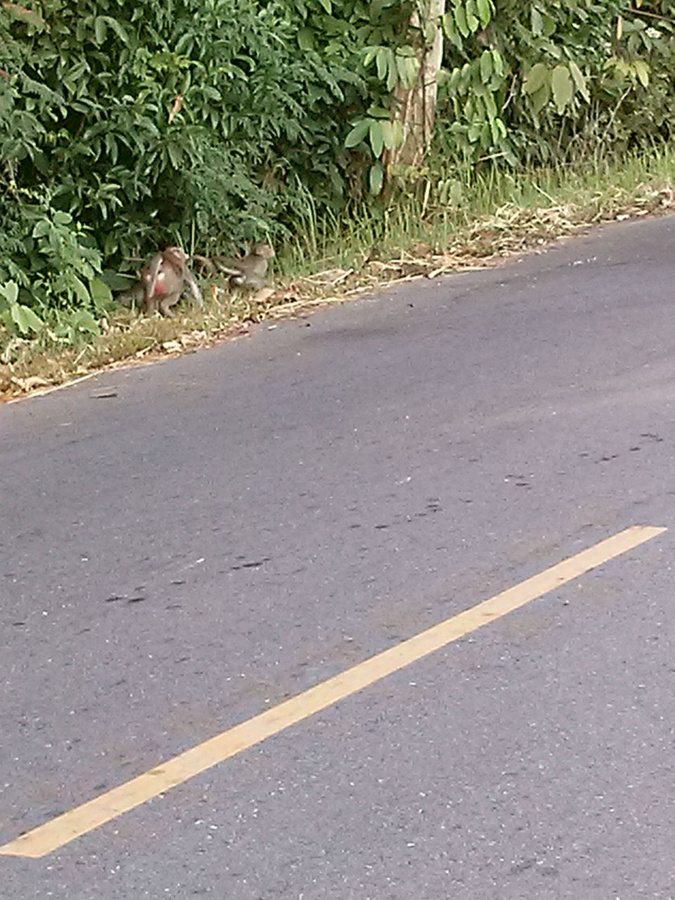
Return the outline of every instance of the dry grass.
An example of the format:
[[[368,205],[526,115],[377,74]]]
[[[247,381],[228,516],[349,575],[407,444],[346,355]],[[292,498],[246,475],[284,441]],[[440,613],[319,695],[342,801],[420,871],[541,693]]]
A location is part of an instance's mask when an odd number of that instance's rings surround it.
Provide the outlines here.
[[[229,294],[219,284],[210,285],[210,299],[203,310],[185,308],[173,319],[143,317],[122,308],[102,323],[103,334],[93,342],[77,348],[41,347],[35,342],[14,339],[7,344],[0,367],[0,399],[7,400],[68,382],[102,369],[137,364],[190,352],[245,333],[253,322],[297,315],[322,305],[338,302],[394,284],[495,265],[499,260],[537,248],[596,223],[675,211],[675,190],[671,182],[653,186],[640,184],[633,189],[618,188],[561,204],[548,195],[546,204],[531,208],[508,203],[466,225],[456,227],[445,246],[409,241],[402,234],[397,252],[382,260],[365,251],[351,268],[336,267],[297,278],[250,296],[241,293]]]

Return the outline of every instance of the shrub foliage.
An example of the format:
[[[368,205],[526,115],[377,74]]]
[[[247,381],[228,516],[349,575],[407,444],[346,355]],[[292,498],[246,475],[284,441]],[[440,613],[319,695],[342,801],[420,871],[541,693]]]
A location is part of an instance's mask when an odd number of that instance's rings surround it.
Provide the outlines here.
[[[414,83],[424,45],[425,0],[152,0],[142,3],[129,0],[24,0],[20,3],[1,1],[0,13],[0,317],[6,327],[24,334],[39,328],[55,310],[64,339],[96,328],[96,313],[109,297],[110,271],[133,270],[148,251],[167,241],[207,252],[254,238],[291,236],[330,211],[335,216],[381,190],[383,155],[399,137],[391,120],[397,89]],[[447,0],[443,22],[445,48],[437,121],[438,143],[457,165],[541,163],[614,152],[672,138],[675,83],[675,0],[646,0],[627,9],[619,0]]]

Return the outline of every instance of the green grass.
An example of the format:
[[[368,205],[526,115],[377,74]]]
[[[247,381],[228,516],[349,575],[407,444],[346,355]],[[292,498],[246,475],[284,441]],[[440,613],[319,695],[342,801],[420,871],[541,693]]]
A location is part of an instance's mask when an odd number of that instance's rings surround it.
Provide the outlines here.
[[[650,153],[633,156],[621,162],[553,168],[514,172],[495,170],[458,172],[445,168],[440,161],[430,166],[431,171],[410,185],[405,198],[397,197],[388,209],[360,213],[338,222],[323,222],[321,228],[289,256],[293,266],[302,267],[310,249],[314,249],[314,262],[351,264],[375,245],[383,255],[393,256],[401,249],[422,242],[440,250],[468,239],[485,225],[507,229],[517,221],[526,222],[549,210],[551,222],[557,213],[562,227],[611,218],[626,212],[636,214],[644,210],[657,211],[664,197],[659,192],[671,190],[675,181],[675,150],[663,148]]]
[[[489,264],[495,259],[536,247],[599,221],[675,211],[675,150],[663,148],[615,162],[591,163],[515,172],[488,169],[459,171],[437,159],[385,204],[364,205],[344,216],[319,219],[308,196],[300,234],[285,246],[278,247],[273,283],[278,289],[274,295],[259,301],[243,295],[230,295],[215,285],[205,310],[185,310],[173,320],[139,317],[123,309],[103,321],[103,335],[76,347],[59,346],[45,338],[21,341],[0,332],[0,394],[6,397],[63,382],[109,365],[142,361],[195,349],[241,333],[249,322],[298,313],[320,303],[335,301],[397,281]]]

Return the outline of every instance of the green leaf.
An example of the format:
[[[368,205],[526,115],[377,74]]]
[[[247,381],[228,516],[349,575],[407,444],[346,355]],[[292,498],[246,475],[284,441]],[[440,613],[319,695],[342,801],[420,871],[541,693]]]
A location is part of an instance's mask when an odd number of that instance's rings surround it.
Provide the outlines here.
[[[459,88],[462,76],[461,69],[457,68],[454,68],[451,73],[447,85],[448,89],[451,94],[456,92]]]
[[[526,77],[523,85],[523,89],[526,94],[533,94],[540,90],[542,86],[549,83],[549,72],[547,66],[543,63],[536,63],[529,71]]]
[[[378,79],[384,81],[386,74],[387,76],[389,66],[388,65],[389,60],[388,57],[389,50],[384,47],[380,47],[377,52],[376,57],[377,71]]]
[[[31,153],[32,158],[37,170],[44,176],[48,175],[50,170],[48,159],[42,151],[38,149],[33,149]]]
[[[128,36],[125,30],[117,20],[111,16],[105,16],[105,21],[109,28],[115,32],[118,37],[124,44],[128,44],[129,41]]]
[[[543,17],[539,10],[532,6],[531,13],[531,31],[534,36],[538,37],[542,35],[544,27]]]
[[[505,66],[503,58],[501,54],[498,50],[494,49],[491,52],[493,65],[493,69],[496,75],[500,77],[503,77],[505,73]]]
[[[462,37],[466,38],[471,34],[467,24],[467,18],[465,10],[461,4],[454,7],[454,16],[458,31],[459,31]]]
[[[89,289],[92,299],[96,305],[102,305],[112,301],[112,293],[109,286],[101,278],[95,278],[90,281]]]
[[[69,326],[78,331],[84,331],[96,335],[100,333],[98,322],[91,311],[84,309],[74,311],[70,317]]]
[[[353,148],[362,142],[368,133],[370,126],[370,120],[366,119],[361,119],[355,123],[345,139],[344,144],[345,148]]]
[[[467,136],[469,142],[473,143],[477,142],[480,137],[483,126],[483,123],[475,122],[470,125],[468,129]]]
[[[33,310],[22,304],[14,303],[10,310],[10,315],[12,320],[16,325],[22,334],[26,334],[31,331],[36,332],[40,331],[44,325],[43,321],[39,318]]]
[[[90,299],[90,295],[86,285],[84,283],[77,275],[72,275],[70,281],[75,294],[80,302],[84,304],[88,303]]]
[[[449,12],[444,14],[442,21],[443,23],[443,28],[447,37],[451,40],[458,36],[454,16]]]
[[[44,237],[48,235],[51,229],[51,223],[46,219],[42,219],[37,222],[33,229],[32,233],[32,237],[36,238],[40,238]]]
[[[379,158],[381,155],[384,148],[384,139],[381,126],[381,122],[378,120],[373,120],[370,122],[369,133],[370,144],[375,158]]]
[[[167,152],[171,163],[174,168],[180,168],[182,165],[184,156],[182,146],[172,142],[167,144]]]
[[[488,50],[484,50],[480,58],[480,72],[482,84],[487,84],[491,79],[493,72],[493,62],[491,52]]]
[[[95,20],[94,26],[95,38],[98,45],[102,45],[105,40],[107,31],[106,18],[102,16],[98,16]]]
[[[314,32],[312,28],[306,27],[300,29],[297,35],[298,46],[304,51],[310,51],[314,50]]]
[[[548,104],[551,95],[550,84],[546,81],[539,89],[530,95],[535,113],[539,112]]]
[[[487,115],[490,120],[496,119],[498,114],[497,106],[495,100],[494,95],[490,93],[483,94],[483,101]]]
[[[477,13],[476,0],[466,0],[466,10],[467,26],[471,33],[475,33],[481,25]]]
[[[644,60],[638,59],[633,62],[633,66],[636,76],[645,89],[649,84],[649,77],[650,69],[648,64]]]
[[[397,146],[397,142],[395,130],[391,121],[385,121],[383,120],[379,122],[385,149],[392,150]]]
[[[405,55],[396,55],[396,66],[398,75],[398,79],[405,87],[409,89],[414,85],[419,68],[419,64],[416,58]]]
[[[379,195],[381,193],[384,181],[384,168],[381,162],[377,161],[371,168],[369,174],[369,189],[371,194],[375,196]]]
[[[375,58],[377,53],[378,47],[370,47],[364,48],[363,54],[363,63],[366,68],[370,65]]]
[[[575,62],[570,60],[568,64],[575,88],[579,91],[586,102],[590,102],[590,95],[588,90],[586,77],[583,74]]]
[[[19,292],[19,288],[15,281],[10,281],[0,286],[0,291],[5,297],[10,305],[17,303]]]
[[[553,97],[558,113],[561,114],[572,99],[574,92],[574,87],[568,66],[560,64],[554,68],[551,78],[551,86]]]
[[[552,16],[547,13],[542,13],[543,25],[543,35],[547,38],[551,37],[555,33],[556,29],[556,23]]]
[[[477,0],[476,5],[478,14],[482,28],[486,28],[489,24],[492,18],[492,6],[490,0]]]

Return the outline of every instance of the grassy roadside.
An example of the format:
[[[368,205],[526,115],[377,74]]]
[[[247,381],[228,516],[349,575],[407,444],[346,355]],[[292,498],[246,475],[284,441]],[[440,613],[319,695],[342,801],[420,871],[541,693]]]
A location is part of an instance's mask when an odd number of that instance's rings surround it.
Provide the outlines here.
[[[416,184],[408,197],[384,213],[360,215],[346,222],[318,223],[309,219],[299,241],[279,251],[273,289],[251,296],[228,293],[218,283],[206,286],[207,302],[203,310],[183,308],[175,319],[142,317],[121,308],[102,321],[102,335],[78,346],[61,346],[45,338],[29,341],[0,333],[0,401],[59,385],[105,368],[141,363],[202,348],[245,332],[252,322],[302,314],[320,305],[336,302],[398,282],[433,277],[496,263],[501,258],[534,249],[596,223],[675,211],[675,151],[662,150],[611,165],[514,173],[467,174],[465,178],[443,171],[442,165]]]

